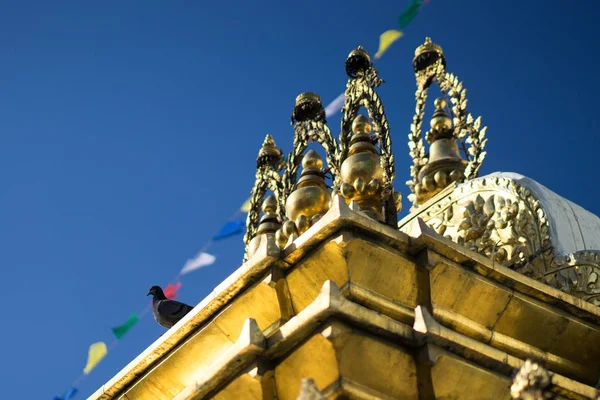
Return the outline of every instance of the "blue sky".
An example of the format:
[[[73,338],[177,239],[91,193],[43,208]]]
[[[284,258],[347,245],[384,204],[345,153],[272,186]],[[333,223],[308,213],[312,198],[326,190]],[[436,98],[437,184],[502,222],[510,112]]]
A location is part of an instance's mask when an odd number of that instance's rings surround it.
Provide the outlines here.
[[[0,375],[5,398],[48,399],[63,392],[84,368],[90,343],[111,340],[110,329],[147,305],[146,291],[153,284],[166,284],[246,199],[254,180],[254,161],[265,134],[272,133],[279,146],[289,152],[293,138],[289,120],[295,96],[304,91],[318,92],[326,104],[344,90],[346,79],[343,64],[347,53],[359,44],[376,53],[379,33],[396,27],[396,19],[407,1],[260,1],[246,2],[164,1],[0,1],[0,262],[4,286],[0,296],[6,312],[0,337],[5,345]],[[398,172],[396,188],[406,196],[410,162],[406,141],[414,107],[413,50],[428,35],[445,49],[449,69],[467,85],[470,111],[489,126],[488,156],[481,174],[502,170],[523,173],[596,214],[600,213],[597,200],[598,98],[600,82],[595,73],[598,60],[597,3],[560,0],[532,1],[431,0],[377,66],[386,82],[379,91],[389,117]],[[150,317],[140,322],[86,379],[77,398],[86,398],[164,332]],[[212,247],[218,263],[185,277],[179,299],[195,305],[240,265],[243,247],[239,236]],[[337,136],[340,118],[332,118],[329,125]]]

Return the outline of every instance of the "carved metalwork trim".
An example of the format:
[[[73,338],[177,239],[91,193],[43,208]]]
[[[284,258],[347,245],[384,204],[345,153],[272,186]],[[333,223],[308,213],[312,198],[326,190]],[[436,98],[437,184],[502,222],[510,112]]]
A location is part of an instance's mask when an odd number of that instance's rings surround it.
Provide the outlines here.
[[[504,265],[539,280],[543,280],[544,273],[550,265],[551,246],[548,220],[539,202],[528,189],[508,178],[490,177],[475,180],[459,186],[451,193],[423,212],[420,217],[438,233],[458,243],[487,256]]]
[[[544,272],[544,279],[545,283],[590,302],[595,305],[600,306],[600,250],[596,251],[580,251],[555,260],[550,269]]]
[[[413,163],[410,168],[410,174],[412,179],[406,182],[406,183],[412,193],[407,198],[414,204],[416,201],[415,186],[418,182],[418,176],[421,169],[427,164],[428,160],[425,154],[425,149],[423,137],[421,133],[425,110],[427,95],[427,87],[416,91],[415,95],[416,101],[415,115],[413,117],[413,121],[411,125],[411,131],[408,136],[409,140],[408,144],[409,148],[409,153],[413,161]]]
[[[308,121],[297,122],[294,127],[295,134],[292,152],[288,156],[286,170],[284,174],[284,197],[287,198],[293,190],[297,180],[298,172],[302,157],[310,142],[316,142],[322,145],[325,150],[326,156],[327,166],[333,178],[335,184],[339,184],[339,157],[337,144],[331,133],[330,129],[324,121],[306,120]]]
[[[511,179],[500,177],[489,177],[475,180],[459,186],[455,190],[419,215],[430,226],[438,233],[453,241],[494,260],[525,275],[568,293],[600,306],[600,250],[581,251],[561,257],[555,256],[551,240],[549,221],[540,203],[529,190]]]

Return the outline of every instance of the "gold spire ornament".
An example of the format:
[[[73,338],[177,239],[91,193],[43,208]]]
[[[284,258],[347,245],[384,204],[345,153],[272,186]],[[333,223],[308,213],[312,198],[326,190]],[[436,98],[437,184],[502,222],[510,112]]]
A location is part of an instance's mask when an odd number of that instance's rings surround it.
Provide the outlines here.
[[[374,138],[379,148],[379,160],[382,169],[381,182],[381,187],[383,194],[383,223],[396,228],[398,208],[393,193],[393,183],[395,179],[395,163],[391,148],[392,145],[389,126],[382,102],[374,89],[384,82],[379,78],[376,70],[372,63],[369,54],[360,46],[349,54],[345,64],[346,72],[349,78],[345,94],[346,100],[342,110],[343,114],[339,139],[340,145],[340,163],[344,162],[351,146],[351,139],[353,135],[352,127],[361,107],[365,108],[368,113],[374,133]]]
[[[342,196],[349,202],[356,201],[361,210],[370,217],[378,221],[383,221],[382,195],[384,188],[382,183],[383,175],[383,169],[380,164],[380,158],[370,133],[372,128],[367,118],[362,115],[358,115],[353,122],[352,127],[353,135],[350,140],[350,146],[348,156],[342,164],[341,172],[342,184],[340,188]]]
[[[277,148],[272,136],[267,134],[257,157],[257,168],[255,176],[255,183],[251,192],[250,205],[246,223],[246,232],[244,236],[244,242],[246,246],[245,261],[249,256],[249,247],[250,243],[257,233],[259,226],[262,207],[267,191],[271,190],[274,196],[276,207],[275,213],[281,222],[283,218],[285,204],[284,195],[284,187],[280,172],[285,166],[284,159],[281,150]]]
[[[286,227],[277,235],[278,242],[282,243],[294,234],[301,235],[328,210],[331,199],[331,194],[324,180],[323,165],[323,161],[316,151],[310,149],[303,158],[302,163],[303,170],[299,180],[295,189],[287,198],[286,203]]]
[[[422,204],[453,182],[460,182],[464,176],[464,171],[467,163],[461,157],[452,125],[452,121],[445,110],[447,104],[444,99],[438,98],[434,102],[436,109],[430,122],[431,130],[426,133],[426,139],[429,144],[430,153],[430,157],[426,165],[421,168],[418,175],[418,182],[415,187],[416,200],[417,204]]]
[[[339,143],[333,137],[326,121],[326,115],[319,96],[312,92],[302,93],[296,97],[291,119],[294,130],[293,148],[285,160],[269,134],[266,138],[257,160],[257,170],[247,222],[247,231],[244,238],[247,248],[245,259],[254,252],[259,239],[253,240],[257,235],[270,234],[277,223],[282,224],[275,233],[275,241],[282,248],[302,234],[328,210],[332,192],[324,179],[328,173],[331,177],[333,190],[342,193],[347,202],[357,206],[363,213],[376,220],[396,228],[397,214],[401,207],[401,195],[394,192],[395,167],[391,147],[390,129],[381,101],[374,89],[383,82],[378,76],[368,53],[360,46],[350,52],[345,63],[348,79]],[[315,150],[307,151],[309,143],[319,144],[324,149],[326,165]],[[260,220],[261,208],[268,189],[273,193],[274,199],[263,207],[264,217]],[[357,114],[362,107],[366,108],[369,118]],[[302,163],[302,173],[297,176]],[[262,229],[263,218],[266,226]],[[275,200],[277,208],[272,208]]]
[[[255,253],[259,246],[261,237],[264,235],[275,238],[276,231],[281,228],[281,222],[277,212],[277,208],[278,204],[275,196],[271,195],[266,198],[262,204],[262,209],[263,215],[260,220],[256,233],[249,243],[247,251],[248,257],[250,257]]]
[[[329,128],[326,123],[325,111],[322,105],[320,98],[317,94],[310,92],[306,92],[297,96],[291,119],[294,126],[294,137],[293,150],[289,155],[284,178],[285,197],[290,195],[296,182],[298,170],[302,155],[307,148],[309,142],[317,142],[325,149],[328,168],[334,177],[338,175],[338,148]]]
[[[446,71],[446,60],[441,47],[433,43],[428,36],[424,43],[416,49],[413,64],[417,86],[415,114],[411,126],[411,131],[408,136],[410,155],[413,160],[413,164],[410,169],[411,179],[407,183],[411,191],[409,198],[414,206],[418,206],[434,195],[438,189],[454,181],[448,175],[444,177],[442,172],[438,175],[439,185],[435,180],[435,176],[420,171],[428,164],[422,133],[422,126],[427,98],[428,87],[434,82],[438,85],[445,96],[449,97],[452,104],[451,109],[454,139],[446,138],[429,150],[430,157],[439,156],[441,148],[448,150],[453,149],[450,140],[458,141],[467,158],[463,172],[456,172],[453,177],[455,181],[460,182],[476,178],[486,154],[484,150],[487,141],[485,137],[487,127],[481,127],[481,116],[476,119],[467,111],[466,90],[456,76]],[[435,132],[443,127],[438,125],[435,130],[433,126],[427,139],[431,146],[438,142]],[[446,127],[448,122],[439,110],[446,107],[436,107],[436,114],[432,120],[432,124],[437,124],[437,119],[442,118]],[[416,192],[425,189],[422,195]],[[448,126],[446,131],[452,127]]]

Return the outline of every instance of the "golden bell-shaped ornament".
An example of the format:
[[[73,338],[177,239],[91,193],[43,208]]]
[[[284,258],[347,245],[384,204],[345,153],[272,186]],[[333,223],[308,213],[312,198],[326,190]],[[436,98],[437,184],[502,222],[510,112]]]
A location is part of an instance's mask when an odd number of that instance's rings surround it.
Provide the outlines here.
[[[383,221],[382,204],[382,194],[384,189],[383,178],[383,170],[380,164],[380,157],[370,134],[372,128],[367,117],[360,115],[354,119],[352,126],[353,135],[350,141],[349,155],[343,162],[341,166],[341,173],[342,183],[340,190],[347,203],[355,201],[362,211],[370,217],[378,221]]]
[[[428,163],[419,172],[418,179],[418,183],[415,187],[417,198],[417,204],[422,204],[453,182],[460,182],[463,178],[466,165],[466,161],[461,158],[451,119],[446,113],[445,108],[447,104],[445,100],[438,98],[434,103],[436,108],[430,123],[431,129],[427,135],[427,139],[430,144],[430,155]]]
[[[298,234],[301,234],[309,228],[311,224],[315,222],[315,217],[321,216],[328,211],[331,198],[331,195],[324,180],[323,165],[323,159],[313,150],[309,150],[303,158],[302,163],[303,170],[295,190],[289,195],[286,201],[286,215],[289,220],[294,222]]]

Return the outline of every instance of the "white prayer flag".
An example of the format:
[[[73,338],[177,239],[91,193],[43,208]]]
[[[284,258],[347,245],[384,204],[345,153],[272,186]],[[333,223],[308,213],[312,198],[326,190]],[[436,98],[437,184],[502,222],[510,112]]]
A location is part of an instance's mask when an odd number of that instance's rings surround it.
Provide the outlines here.
[[[216,257],[210,254],[202,252],[200,252],[193,258],[188,260],[180,272],[180,275],[183,275],[195,270],[203,267],[208,266],[214,263],[216,259]]]

